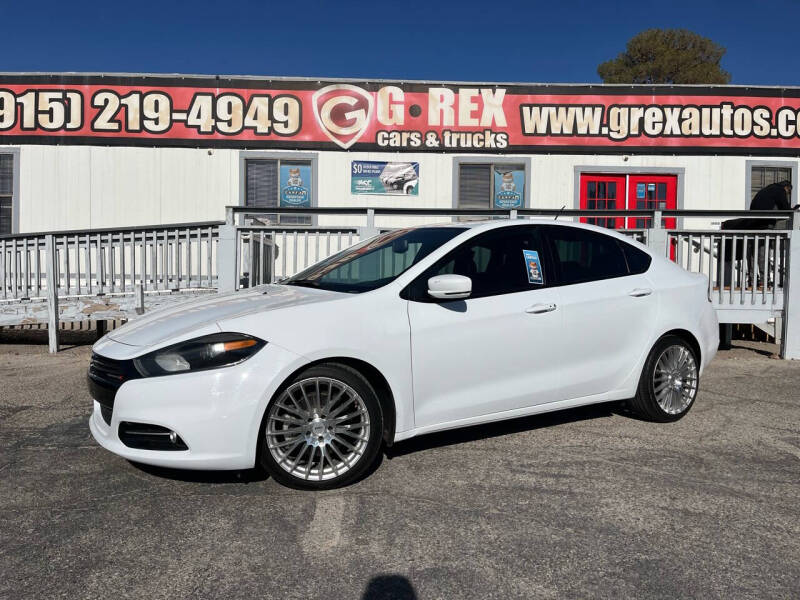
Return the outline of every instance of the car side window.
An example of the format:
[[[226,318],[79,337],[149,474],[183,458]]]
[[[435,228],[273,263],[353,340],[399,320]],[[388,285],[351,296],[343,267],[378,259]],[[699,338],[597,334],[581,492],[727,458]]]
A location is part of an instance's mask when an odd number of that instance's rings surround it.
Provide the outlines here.
[[[553,257],[557,270],[558,284],[567,285],[629,275],[627,264],[621,246],[615,238],[589,230],[574,227],[548,226],[546,234],[550,240]]]
[[[534,226],[504,227],[487,232],[468,240],[440,260],[410,284],[405,297],[419,301],[432,301],[427,292],[428,278],[438,275],[453,274],[468,276],[472,281],[472,293],[469,298],[477,298],[537,289],[547,284],[544,262],[544,244],[539,229]]]
[[[628,268],[630,274],[641,274],[646,272],[649,268],[653,258],[645,252],[628,243],[619,242],[625,256]]]

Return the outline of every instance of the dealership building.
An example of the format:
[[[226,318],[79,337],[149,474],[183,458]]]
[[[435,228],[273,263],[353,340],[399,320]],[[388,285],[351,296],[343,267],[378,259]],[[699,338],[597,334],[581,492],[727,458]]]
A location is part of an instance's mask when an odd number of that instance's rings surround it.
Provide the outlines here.
[[[222,220],[228,205],[271,207],[545,208],[619,209],[625,208],[746,209],[754,193],[769,182],[797,180],[800,151],[800,88],[403,82],[212,76],[0,73],[0,234],[124,227]],[[608,219],[604,224],[615,227],[647,225],[641,220]],[[282,216],[273,219],[300,225],[315,217]],[[790,204],[797,203],[796,186]]]

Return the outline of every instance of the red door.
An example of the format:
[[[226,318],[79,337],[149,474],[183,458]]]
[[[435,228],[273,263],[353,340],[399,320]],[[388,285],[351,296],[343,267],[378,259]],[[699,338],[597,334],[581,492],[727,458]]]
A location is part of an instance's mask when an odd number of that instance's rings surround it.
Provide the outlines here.
[[[616,210],[625,208],[625,175],[582,174],[580,182],[580,208],[584,210]],[[624,218],[604,217],[592,218],[581,218],[581,222],[595,225],[612,229],[620,229],[624,227]]]
[[[651,210],[672,210],[677,209],[677,175],[628,175],[628,202],[627,209],[632,210],[640,209]],[[628,228],[638,229],[652,227],[651,218],[630,217],[628,221]],[[671,218],[662,219],[662,228],[672,229],[676,228],[676,218]]]

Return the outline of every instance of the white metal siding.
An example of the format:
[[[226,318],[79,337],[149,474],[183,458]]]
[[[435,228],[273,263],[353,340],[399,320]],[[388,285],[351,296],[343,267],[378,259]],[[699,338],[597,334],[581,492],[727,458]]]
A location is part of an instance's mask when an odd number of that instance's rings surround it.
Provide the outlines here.
[[[145,148],[119,147],[24,145],[20,147],[20,232],[176,223],[224,219],[224,206],[240,203],[239,161],[240,151],[225,149]],[[383,207],[448,208],[452,206],[454,157],[469,155],[323,151],[315,153],[319,160],[317,197],[320,206],[370,206]],[[575,167],[598,172],[623,169],[640,170],[650,168],[683,170],[683,209],[744,209],[749,192],[746,188],[746,157],[718,156],[592,155],[541,155],[503,155],[530,159],[531,183],[526,206],[545,208],[574,207]],[[351,195],[350,190],[350,172],[352,160],[420,162],[418,196]],[[362,224],[350,217],[321,217],[318,224]],[[391,222],[378,221],[377,226],[423,223],[422,217],[405,217]],[[779,157],[775,162],[796,166],[798,161]]]

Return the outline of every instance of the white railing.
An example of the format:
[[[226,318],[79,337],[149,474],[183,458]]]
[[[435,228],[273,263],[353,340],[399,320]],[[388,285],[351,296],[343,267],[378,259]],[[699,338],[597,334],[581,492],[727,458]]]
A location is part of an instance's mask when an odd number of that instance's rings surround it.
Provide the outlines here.
[[[45,298],[48,290],[47,266],[53,260],[55,285],[59,297],[133,292],[138,286],[145,291],[216,287],[218,223],[121,230],[102,230],[29,235],[0,238],[0,297],[4,300],[21,300]],[[53,244],[53,256],[48,253],[48,243]]]
[[[644,245],[648,244],[648,229],[625,229],[618,232],[630,237]]]
[[[32,235],[0,239],[0,299],[9,300],[28,298],[42,298],[46,288],[45,249],[46,239],[45,235]]]
[[[800,358],[800,315],[794,316],[791,309],[800,310],[800,285],[791,286],[792,280],[800,282],[800,243],[792,243],[800,222],[795,213],[726,211],[672,211],[486,210],[367,208],[257,209],[228,206],[225,223],[207,223],[118,230],[93,230],[0,237],[0,324],[12,324],[16,314],[31,322],[30,316],[13,305],[46,298],[51,332],[51,348],[57,348],[58,302],[63,298],[137,294],[136,314],[144,309],[144,292],[151,293],[151,307],[165,301],[163,295],[178,291],[211,290],[226,292],[278,281],[383,230],[437,221],[491,218],[544,217],[566,221],[602,217],[624,218],[645,217],[656,226],[651,229],[629,229],[620,231],[670,258],[687,270],[708,275],[709,294],[721,323],[762,323],[779,316],[783,324],[782,355]],[[683,228],[670,230],[661,229],[662,218],[707,220],[743,216],[753,219],[780,219],[789,228],[739,231]],[[312,217],[314,222],[325,221],[331,225],[271,225],[245,221],[246,217],[273,213]],[[70,319],[130,318],[130,302],[112,318],[103,312],[86,316],[73,309]]]
[[[738,231],[686,230],[682,231],[669,231],[668,256],[686,270],[705,274],[708,278],[708,294],[717,309],[737,308],[766,309],[777,313],[783,309],[789,240],[789,230]]]
[[[237,228],[237,271],[240,287],[249,287],[280,280],[293,275],[318,262],[352,245],[359,240],[358,229],[350,227],[293,227],[243,226]]]
[[[145,290],[174,290],[192,288],[211,288],[215,286],[216,257],[215,253],[217,232],[215,226],[187,226],[160,229],[110,232],[80,235],[53,235],[57,251],[59,296],[129,292],[139,285]]]

